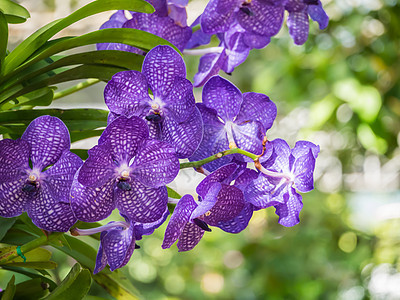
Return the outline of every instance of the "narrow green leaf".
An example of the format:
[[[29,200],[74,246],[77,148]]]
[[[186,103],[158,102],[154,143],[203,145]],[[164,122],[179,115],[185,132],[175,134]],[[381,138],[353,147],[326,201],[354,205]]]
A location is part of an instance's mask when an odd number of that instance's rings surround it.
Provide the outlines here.
[[[1,241],[7,232],[14,224],[16,220],[16,218],[1,218],[0,216],[0,241]]]
[[[106,274],[105,272],[101,272],[96,274],[92,276],[94,280],[108,292],[112,296],[118,299],[135,300],[139,300],[139,293],[136,288],[134,288],[129,279],[124,276],[121,276],[118,271],[115,271],[110,274]]]
[[[6,55],[8,40],[8,25],[5,16],[1,11],[0,14],[0,69]],[[1,3],[0,6],[1,8]]]
[[[73,142],[88,138],[92,137],[99,136],[102,134],[103,130],[86,130],[84,131],[78,131],[70,132],[71,140],[71,142]]]
[[[20,72],[15,74],[11,73],[2,80],[8,81],[2,84],[4,90],[11,88],[9,87],[23,82],[31,84],[47,77],[51,77],[60,72],[61,71],[52,71],[58,68],[67,66],[84,64],[89,65],[95,64],[102,65],[115,66],[132,70],[136,70],[140,71],[144,56],[133,53],[124,51],[110,50],[103,50],[99,51],[92,51],[75,54],[67,56],[52,56],[39,61]],[[47,76],[38,78],[39,74]],[[65,67],[62,71],[66,70]]]
[[[40,299],[45,296],[49,294],[49,284],[41,279],[42,278],[33,278],[35,279],[28,280],[20,283],[16,285],[16,290],[14,298],[14,300],[35,300]]]
[[[56,289],[48,296],[43,299],[48,300],[68,300],[72,299],[77,300],[82,299],[86,295],[89,290],[91,283],[91,276],[89,270],[81,268],[79,264],[75,264],[74,266],[66,277]]]
[[[14,274],[8,283],[6,288],[2,295],[1,300],[13,300],[15,293],[16,289],[15,282],[15,277]]]
[[[52,267],[55,263],[49,261],[51,257],[52,253],[48,250],[43,248],[37,248],[32,250],[27,253],[22,253],[25,257],[25,263],[23,257],[18,257],[14,258],[11,262],[4,263],[0,265],[19,266],[25,266],[32,265],[28,268],[35,268],[34,263],[38,263],[42,266],[46,265],[47,262],[51,262]],[[0,248],[0,260],[4,260],[5,258],[9,257],[15,253],[17,246],[8,246]],[[38,267],[38,269],[42,269],[44,267]]]
[[[52,85],[60,83],[74,80],[91,78],[95,78],[99,79],[103,81],[109,81],[114,74],[121,71],[125,71],[127,68],[115,67],[111,66],[91,65],[82,65],[63,72],[31,85],[25,87],[21,86],[16,89],[18,90],[11,94],[6,91],[6,96],[1,95],[0,100],[3,104],[7,99],[12,99],[33,91]],[[14,90],[15,86],[12,87]]]
[[[50,291],[54,290],[57,286],[55,282],[50,279],[43,276],[34,272],[34,271],[24,269],[24,268],[15,267],[5,266],[3,264],[2,269],[17,273],[27,276],[33,279],[34,278],[40,278],[42,282],[48,283]],[[49,273],[44,270],[41,270],[37,272],[46,272],[48,275]]]
[[[87,151],[89,150],[83,149],[71,149],[71,152],[77,154],[82,160],[86,160],[88,157],[88,153]]]
[[[0,125],[11,123],[19,123],[28,125],[32,120],[40,116],[45,115],[49,115],[58,117],[64,121],[81,120],[88,120],[107,121],[108,111],[100,109],[72,109],[68,110],[60,109],[40,109],[36,110],[24,110],[14,111],[0,112]]]
[[[26,62],[10,71],[11,72],[6,78],[15,74],[34,64],[41,60],[63,51],[82,46],[99,43],[107,43],[112,42],[125,44],[139,48],[145,51],[148,51],[158,45],[169,45],[179,52],[179,50],[172,44],[166,40],[153,34],[140,30],[128,28],[109,28],[88,33],[81,36],[71,38],[54,43],[50,46],[45,48],[46,49],[29,58]],[[7,59],[11,54],[6,57],[5,64]],[[9,71],[6,69],[5,74]]]
[[[83,266],[88,268],[92,271],[94,269],[97,253],[97,251],[92,247],[79,239],[66,235],[65,236],[66,240],[67,240],[70,247],[64,246],[60,246],[52,243],[51,246],[61,251],[70,256],[80,263]]]
[[[168,196],[168,197],[176,199],[179,199],[183,197],[181,195],[171,188],[167,186]]]
[[[13,262],[5,264],[3,265],[6,266],[19,267],[35,269],[53,269],[57,268],[57,263],[56,263],[52,261],[48,261],[44,262],[17,262],[13,263]]]
[[[50,105],[53,99],[54,93],[54,87],[46,87],[39,89],[26,94],[17,98],[15,102],[17,103],[8,102],[1,105],[0,110],[8,110],[12,109],[16,107],[25,106],[32,106],[30,107],[39,106],[46,106]]]
[[[149,3],[143,0],[98,0],[90,3],[66,17],[45,26],[45,28],[40,29],[25,40],[12,51],[7,57],[3,73],[5,74],[13,70],[24,61],[47,41],[57,33],[72,24],[86,17],[110,10],[127,10],[147,13],[151,13],[155,10]]]
[[[0,0],[0,11],[4,14],[6,18],[8,23],[22,23],[26,21],[30,16],[29,12],[22,6],[10,0]]]

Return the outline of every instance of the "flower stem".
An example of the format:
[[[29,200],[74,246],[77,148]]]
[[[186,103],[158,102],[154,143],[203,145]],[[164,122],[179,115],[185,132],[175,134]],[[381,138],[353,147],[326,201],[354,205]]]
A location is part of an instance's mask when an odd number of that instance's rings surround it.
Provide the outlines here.
[[[198,168],[204,165],[205,164],[218,159],[224,156],[232,154],[241,154],[246,156],[250,158],[255,162],[258,161],[259,156],[257,155],[241,149],[239,148],[235,148],[227,150],[226,150],[201,160],[197,161],[181,163],[180,165],[180,169],[189,168],[191,167]]]
[[[63,97],[71,94],[75,92],[90,86],[100,81],[99,79],[92,79],[90,78],[71,87],[62,91],[54,93],[53,101]]]
[[[41,246],[46,245],[53,241],[59,237],[64,233],[62,232],[55,232],[48,235],[49,236],[44,235],[21,246],[20,249],[21,253],[25,254]],[[7,262],[20,256],[18,253],[17,249],[7,253],[2,256],[0,256],[0,264],[6,263]]]

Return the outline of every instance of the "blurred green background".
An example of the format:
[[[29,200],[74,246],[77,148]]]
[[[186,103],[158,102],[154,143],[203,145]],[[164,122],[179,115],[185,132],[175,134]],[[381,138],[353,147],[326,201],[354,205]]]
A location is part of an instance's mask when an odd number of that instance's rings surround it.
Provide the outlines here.
[[[296,140],[305,139],[320,145],[321,149],[315,172],[316,190],[302,196],[304,204],[300,224],[290,229],[280,226],[272,208],[256,213],[245,231],[235,235],[227,234],[216,228],[205,236],[195,249],[186,253],[178,253],[175,245],[165,251],[160,248],[166,223],[152,235],[139,242],[141,249],[135,251],[129,264],[119,271],[130,278],[145,299],[400,299],[400,148],[400,58],[400,7],[396,0],[338,0],[322,2],[331,22],[322,33],[315,22],[310,23],[310,35],[306,44],[300,47],[293,44],[285,26],[265,49],[252,51],[246,62],[237,68],[231,76],[220,74],[233,82],[244,92],[252,91],[267,94],[278,106],[278,118],[268,135],[269,139],[285,138],[292,147]],[[56,106],[104,107],[101,84],[56,102]],[[41,9],[54,13],[61,4],[72,9],[89,1],[46,1],[41,2]],[[54,258],[61,266],[53,272],[54,278],[64,278],[73,262],[60,253],[54,252]],[[194,193],[197,179],[192,171],[182,175],[185,179],[172,185],[182,192],[186,187]],[[186,58],[190,79],[197,70],[198,56]],[[107,13],[102,19],[83,25],[77,31],[98,26],[109,18]],[[5,288],[11,274],[0,269],[0,288]],[[89,294],[107,298],[102,289],[94,284]],[[32,12],[37,1],[18,1]],[[204,7],[206,1],[191,2],[189,10]],[[25,277],[18,275],[16,280],[23,281]],[[201,88],[195,94],[200,100]]]

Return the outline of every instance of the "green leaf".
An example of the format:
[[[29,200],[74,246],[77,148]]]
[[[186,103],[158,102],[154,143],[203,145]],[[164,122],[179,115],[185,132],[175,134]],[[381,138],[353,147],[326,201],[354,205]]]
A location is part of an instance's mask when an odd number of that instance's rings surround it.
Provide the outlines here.
[[[80,263],[83,266],[93,270],[95,265],[96,260],[97,252],[94,248],[79,239],[66,235],[65,236],[66,240],[67,240],[70,247],[65,246],[61,246],[52,243],[51,246],[61,251],[70,256]]]
[[[1,241],[7,232],[14,224],[16,220],[16,218],[1,218],[0,216],[0,241]]]
[[[174,190],[171,188],[167,186],[168,196],[168,197],[176,199],[178,199],[182,198],[182,196]]]
[[[29,12],[22,6],[10,0],[0,0],[0,11],[4,14],[6,19],[8,23],[22,23],[26,21],[30,16]]]
[[[0,110],[8,110],[12,109],[16,107],[25,106],[32,106],[30,107],[39,106],[46,106],[50,105],[53,99],[54,93],[54,87],[45,87],[40,89],[39,89],[26,94],[17,98],[16,99],[15,104],[11,102],[3,103],[5,104],[1,105]]]
[[[22,257],[18,257],[14,258],[11,262],[4,263],[0,265],[8,266],[21,267],[27,268],[42,269],[53,269],[57,267],[57,265],[55,262],[49,261],[51,257],[52,253],[48,250],[43,248],[37,248],[32,250],[25,254],[26,263]],[[3,259],[13,255],[17,246],[11,246],[5,247],[0,248],[0,259],[4,260]]]
[[[128,28],[110,28],[108,29],[103,29],[80,36],[62,40],[49,46],[46,46],[43,51],[39,52],[24,63],[10,71],[11,73],[2,80],[6,80],[30,66],[57,53],[77,47],[93,44],[110,42],[121,43],[136,47],[146,51],[148,51],[158,45],[169,45],[179,52],[179,50],[172,44],[166,40],[153,34],[140,30]],[[6,61],[11,54],[7,56]],[[96,79],[100,77],[92,77]]]
[[[14,274],[8,283],[6,288],[2,295],[1,300],[13,300],[15,293],[16,289],[15,282],[15,277]]]
[[[12,111],[0,112],[0,125],[9,124],[22,124],[27,125],[34,119],[40,116],[45,115],[49,115],[54,116],[59,118],[65,122],[80,121],[85,120],[104,121],[103,125],[106,126],[108,111],[99,109],[72,109],[68,110],[60,109],[39,109],[37,110],[26,110]],[[84,130],[88,129],[84,125],[79,129]]]
[[[86,160],[88,157],[88,153],[87,151],[89,150],[83,149],[71,149],[70,151],[73,153],[77,154],[82,160]]]
[[[34,83],[38,81],[37,76],[44,74],[48,77],[54,76],[55,74],[61,72],[52,72],[52,70],[62,67],[81,64],[90,65],[100,65],[115,66],[127,69],[128,70],[136,70],[140,71],[144,56],[133,53],[124,51],[110,50],[102,50],[98,51],[92,51],[80,53],[62,57],[63,56],[52,56],[39,61],[26,69],[20,74],[16,74],[9,81],[13,85],[24,82],[27,83]],[[6,88],[11,84],[9,83],[3,87]]]
[[[89,290],[91,283],[91,275],[88,269],[82,269],[79,264],[75,264],[69,273],[64,279],[58,287],[48,296],[43,299],[48,300],[59,300],[82,299],[86,295]]]
[[[50,291],[54,290],[57,286],[55,282],[50,279],[45,277],[30,270],[25,270],[24,268],[5,266],[3,264],[2,269],[21,274],[31,278],[40,278],[42,282],[48,283]],[[37,271],[39,272],[46,272],[47,274],[49,273],[44,270]]]
[[[108,274],[104,273],[106,272],[101,272],[93,275],[93,279],[101,286],[112,296],[118,299],[135,300],[139,299],[138,297],[139,293],[135,287],[133,286],[128,278],[120,274],[118,270]]]
[[[45,296],[49,294],[49,284],[41,279],[42,278],[33,278],[35,279],[28,280],[20,283],[16,285],[16,290],[14,298],[14,300],[35,300],[40,299]]]
[[[53,262],[54,261],[41,262],[37,261],[39,262],[13,262],[5,264],[4,265],[4,266],[19,267],[35,269],[53,269],[57,268],[57,263]]]
[[[0,13],[0,34],[1,32],[0,39],[0,69],[6,55],[8,40],[8,25],[5,16],[1,11]]]
[[[95,14],[110,10],[127,10],[147,13],[151,13],[155,10],[149,3],[143,0],[98,0],[90,3],[66,17],[51,23],[40,29],[25,40],[12,51],[7,57],[5,65],[1,73],[5,74],[13,70],[24,61],[47,41],[52,37],[63,29],[76,22],[82,19]]]
[[[95,78],[99,79],[103,81],[109,81],[114,74],[121,71],[125,71],[125,68],[109,66],[93,65],[83,65],[68,70],[51,77],[45,79],[41,81],[25,87],[22,85],[13,86],[10,93],[10,90],[5,91],[4,93],[0,95],[0,100],[2,104],[8,99],[10,100],[14,98],[36,90],[42,88],[64,82],[81,79],[91,78]]]
[[[100,136],[102,134],[103,130],[86,130],[84,131],[80,131],[70,132],[71,138],[71,142],[73,142],[88,138],[96,136]]]

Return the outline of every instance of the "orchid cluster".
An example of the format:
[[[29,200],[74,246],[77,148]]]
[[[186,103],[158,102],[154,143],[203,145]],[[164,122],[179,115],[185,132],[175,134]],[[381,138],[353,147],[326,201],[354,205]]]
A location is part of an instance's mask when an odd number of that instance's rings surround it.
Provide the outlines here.
[[[186,68],[182,58],[171,46],[157,46],[146,55],[141,72],[125,71],[115,74],[106,87],[104,93],[105,101],[110,111],[108,125],[100,137],[97,145],[88,151],[89,156],[85,162],[69,151],[70,141],[67,128],[59,118],[44,115],[33,121],[19,140],[0,140],[0,216],[5,217],[19,216],[25,210],[39,228],[49,231],[68,231],[76,221],[97,222],[108,217],[117,208],[126,221],[117,221],[92,229],[70,229],[73,235],[87,235],[101,232],[101,243],[94,272],[100,272],[108,262],[111,270],[125,266],[142,236],[150,234],[167,220],[169,214],[168,203],[177,204],[166,229],[162,248],[169,248],[177,239],[179,252],[193,249],[212,225],[230,233],[238,233],[246,228],[254,211],[274,206],[279,217],[279,224],[290,226],[298,224],[302,203],[299,192],[307,192],[313,189],[313,172],[319,147],[310,142],[299,141],[292,150],[284,140],[267,141],[266,133],[273,123],[277,113],[276,106],[266,95],[255,93],[242,93],[234,84],[216,75],[208,80],[203,89],[202,103],[195,103],[192,84],[185,78]],[[174,180],[180,168],[193,167],[207,176],[197,187],[198,202],[190,195],[185,195],[178,201],[169,198],[166,186]],[[181,163],[178,159],[190,159]]]
[[[302,45],[307,41],[309,30],[309,17],[318,23],[321,30],[327,27],[329,19],[322,6],[320,0],[218,0],[211,0],[207,5],[203,13],[188,28],[186,9],[189,0],[148,0],[154,7],[156,11],[152,14],[118,11],[100,28],[132,28],[142,30],[159,36],[170,42],[186,55],[201,55],[198,71],[194,78],[194,87],[203,86],[210,78],[221,70],[228,74],[232,73],[236,67],[244,62],[252,49],[260,49],[266,47],[274,36],[281,30],[286,10],[288,14],[287,21],[289,33],[296,45]],[[122,50],[145,55],[144,51],[124,44],[107,43],[98,45],[99,50],[109,49]],[[213,35],[216,35],[220,42],[218,46],[209,48],[193,49],[210,43]]]
[[[188,45],[194,47],[208,42],[211,34],[217,34],[222,42],[217,52],[207,54],[201,59],[199,72],[194,79],[195,86],[204,85],[201,102],[194,97],[192,84],[186,77],[186,66],[180,54],[171,47],[160,45],[145,53],[141,50],[120,44],[99,44],[98,48],[130,51],[145,55],[141,71],[124,71],[115,74],[105,87],[104,98],[109,111],[108,124],[98,140],[98,144],[88,151],[88,157],[84,162],[70,151],[70,139],[68,129],[60,119],[50,116],[42,116],[32,121],[19,140],[0,140],[0,216],[7,218],[17,216],[26,211],[34,224],[43,230],[65,232],[70,230],[72,235],[89,235],[101,232],[100,243],[94,273],[100,272],[108,264],[112,271],[127,264],[140,239],[152,233],[168,219],[171,207],[175,206],[167,225],[162,248],[169,248],[177,241],[178,251],[189,251],[197,245],[205,233],[215,226],[228,233],[239,233],[247,227],[254,211],[274,207],[281,225],[289,227],[299,223],[299,215],[302,208],[302,196],[297,192],[310,192],[313,188],[313,174],[319,147],[310,142],[300,141],[292,148],[282,139],[268,140],[266,134],[273,124],[277,114],[277,107],[266,95],[252,92],[243,93],[231,82],[217,75],[219,69],[229,72],[245,59],[250,49],[264,47],[281,27],[285,10],[289,11],[288,26],[296,44],[304,43],[308,33],[308,14],[324,28],[327,24],[327,18],[319,1],[288,0],[276,1],[238,1],[212,0],[198,20],[201,28],[192,35],[192,29],[186,25],[185,1],[151,1],[156,10],[153,14],[132,13],[128,20],[124,11],[118,11],[101,28],[124,27],[146,30],[170,41],[181,51]],[[169,199],[167,185],[175,179],[180,169],[192,167],[206,176],[196,189],[197,197],[185,195],[179,199]],[[96,228],[80,229],[73,226],[76,221],[95,222],[107,219],[116,208],[125,221],[114,221]]]

